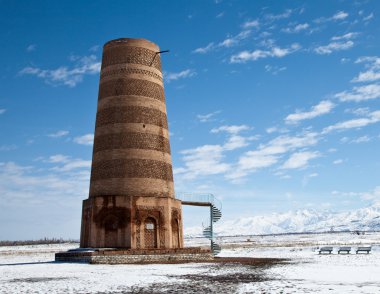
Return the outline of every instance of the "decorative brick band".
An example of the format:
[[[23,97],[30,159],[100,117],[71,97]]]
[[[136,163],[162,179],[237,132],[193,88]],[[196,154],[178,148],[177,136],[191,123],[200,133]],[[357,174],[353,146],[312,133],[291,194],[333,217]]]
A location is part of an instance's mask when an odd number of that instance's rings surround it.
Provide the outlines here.
[[[149,97],[165,102],[164,90],[162,86],[161,86],[156,83],[146,80],[137,79],[133,79],[129,78],[125,79],[120,79],[107,81],[101,84],[99,90],[99,100],[103,99],[110,96],[128,95],[132,95]]]
[[[166,104],[161,101],[149,97],[129,95],[121,95],[119,96],[112,96],[104,98],[98,102],[98,111],[107,108],[114,107],[133,106],[137,106],[153,108],[159,110],[164,113],[166,113]]]
[[[115,123],[97,127],[95,136],[99,136],[106,135],[113,133],[129,132],[134,133],[140,133],[151,134],[161,136],[167,139],[169,139],[169,132],[167,129],[154,125],[138,123]]]
[[[90,188],[90,197],[108,197],[116,195],[123,195],[123,197],[153,197],[157,200],[159,196],[163,199],[174,198],[174,183],[159,179],[145,178],[128,178],[128,180],[122,179],[104,179],[93,181],[91,181]]]
[[[94,147],[93,152],[94,154],[100,151],[108,150],[123,149],[135,149],[154,150],[164,152],[170,155],[170,144],[168,139],[161,136],[150,134],[142,133],[122,132],[120,133],[115,133],[104,135],[99,136],[95,136],[94,143]]]
[[[101,161],[93,162],[91,174],[91,179],[95,181],[99,179],[124,178],[148,178],[161,179],[167,181],[173,181],[173,174],[171,165],[160,161],[143,159],[118,159],[114,160]]]
[[[163,128],[168,129],[168,126],[166,114],[158,110],[151,108],[147,107],[135,106],[128,106],[124,107],[112,107],[101,110],[97,112],[96,123],[96,128],[102,126],[111,124],[122,123],[134,123],[149,124],[158,126]]]
[[[112,47],[104,48],[103,56],[102,61],[102,69],[110,65],[131,63],[134,64],[141,64],[147,66],[151,66],[161,71],[161,62],[159,54],[151,50],[144,48],[140,47],[128,46],[127,47],[123,46],[114,46]]]
[[[99,82],[104,82],[106,78],[117,78],[128,77],[128,75],[133,74],[145,75],[153,78],[159,80],[162,85],[163,80],[162,76],[159,75],[151,71],[142,69],[133,68],[129,68],[123,67],[124,68],[119,68],[110,70],[106,70],[101,73],[100,77],[101,81]]]
[[[93,154],[93,161],[100,161],[112,159],[123,159],[127,158],[132,159],[132,158],[139,159],[152,159],[165,162],[171,165],[171,158],[170,154],[161,151],[142,149],[134,149],[116,149],[99,151]]]

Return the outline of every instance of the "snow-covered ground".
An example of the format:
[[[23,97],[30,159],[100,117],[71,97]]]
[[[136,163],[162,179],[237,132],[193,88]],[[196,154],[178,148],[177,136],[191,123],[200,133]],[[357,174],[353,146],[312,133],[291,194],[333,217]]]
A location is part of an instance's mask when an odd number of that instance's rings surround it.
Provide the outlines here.
[[[264,257],[287,258],[286,262],[274,265],[260,266],[233,264],[192,263],[186,264],[124,265],[95,265],[54,262],[54,252],[75,248],[78,244],[43,245],[8,247],[0,247],[0,293],[372,293],[380,293],[380,233],[368,233],[364,235],[356,235],[348,233],[338,234],[311,234],[299,235],[224,237],[218,240],[223,248],[221,256],[236,257]],[[348,245],[355,249],[360,245],[372,245],[372,251],[369,255],[363,254],[337,255],[336,250],[340,245]],[[332,245],[336,249],[332,255],[318,255],[317,248],[324,245]],[[206,239],[186,239],[188,246],[207,245]]]

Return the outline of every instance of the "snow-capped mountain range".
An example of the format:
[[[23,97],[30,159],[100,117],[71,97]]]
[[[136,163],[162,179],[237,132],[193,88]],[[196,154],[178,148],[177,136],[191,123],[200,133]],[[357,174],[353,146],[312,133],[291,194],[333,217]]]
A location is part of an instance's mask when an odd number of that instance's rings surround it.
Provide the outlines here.
[[[316,232],[339,231],[380,231],[380,202],[368,207],[350,211],[344,212],[321,211],[310,209],[291,211],[284,213],[274,213],[265,215],[261,215],[249,217],[243,217],[233,220],[229,220],[217,222],[214,226],[214,230],[218,236],[245,235],[279,234],[286,233]],[[185,236],[202,236],[202,227],[192,227],[185,230]]]

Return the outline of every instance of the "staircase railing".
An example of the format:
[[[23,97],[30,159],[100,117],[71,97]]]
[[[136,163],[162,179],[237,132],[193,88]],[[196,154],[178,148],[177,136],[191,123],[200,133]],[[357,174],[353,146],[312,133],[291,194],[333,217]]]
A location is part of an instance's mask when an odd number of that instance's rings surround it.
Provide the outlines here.
[[[221,252],[221,248],[215,241],[215,235],[213,225],[215,222],[219,221],[222,216],[222,205],[220,201],[212,194],[208,193],[177,193],[175,198],[182,201],[186,205],[202,205],[210,207],[210,225],[203,228],[203,236],[211,241],[211,248],[214,255],[216,255]]]

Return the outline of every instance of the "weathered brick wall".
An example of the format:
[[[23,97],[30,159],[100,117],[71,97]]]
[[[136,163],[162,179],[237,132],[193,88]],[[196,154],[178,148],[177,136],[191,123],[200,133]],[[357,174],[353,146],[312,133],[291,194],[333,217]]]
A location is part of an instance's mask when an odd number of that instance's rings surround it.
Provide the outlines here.
[[[161,68],[161,61],[158,46],[148,41],[141,39],[119,39],[106,43],[103,50],[103,54],[96,123],[93,153],[103,152],[103,156],[95,161],[93,160],[90,185],[90,197],[109,195],[110,188],[103,185],[97,185],[98,181],[112,179],[112,186],[118,187],[113,195],[131,195],[131,189],[136,192],[137,188],[125,184],[121,185],[116,182],[133,181],[134,178],[145,179],[163,179],[154,186],[148,180],[145,185],[139,185],[144,191],[144,195],[150,194],[147,190],[151,187],[152,193],[157,194],[159,189],[167,197],[174,197],[174,190],[169,190],[173,186],[166,183],[173,183],[173,174],[170,156],[170,148],[163,82]],[[141,158],[134,156],[130,159],[128,153],[112,152],[116,150],[152,150],[167,154],[165,159],[158,153],[152,153]],[[115,99],[118,99],[120,103],[115,103]],[[103,186],[107,194],[102,191]],[[136,196],[141,196],[137,192]]]
[[[160,263],[171,262],[212,261],[214,258],[211,252],[207,250],[203,250],[195,248],[191,249],[188,248],[183,250],[140,250],[118,251],[83,252],[79,252],[57,253],[55,259],[56,261],[65,262],[81,262],[95,264],[123,264],[146,263]]]
[[[84,203],[81,234],[81,247],[142,248],[150,247],[148,240],[153,240],[156,248],[183,248],[182,210],[180,202],[174,199],[174,185],[163,79],[161,68],[160,50],[158,46],[144,39],[117,39],[104,44],[99,90],[89,196]],[[153,219],[155,232],[152,236],[145,225],[148,218]]]

